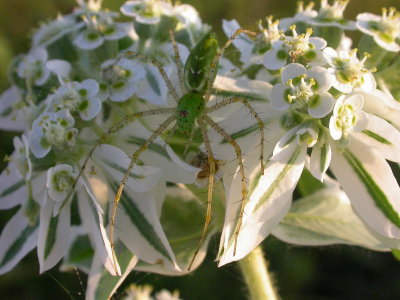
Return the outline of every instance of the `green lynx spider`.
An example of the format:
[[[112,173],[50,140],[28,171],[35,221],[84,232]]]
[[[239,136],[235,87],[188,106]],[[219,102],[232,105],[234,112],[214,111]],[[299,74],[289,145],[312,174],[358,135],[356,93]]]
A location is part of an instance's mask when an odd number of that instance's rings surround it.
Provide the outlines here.
[[[114,248],[114,231],[117,207],[126,183],[132,170],[137,162],[140,155],[176,120],[174,129],[189,136],[187,145],[191,144],[197,126],[199,127],[206,150],[209,169],[208,191],[205,221],[200,239],[187,270],[190,270],[205,238],[211,220],[213,187],[216,170],[216,162],[213,156],[209,138],[207,132],[207,126],[211,126],[218,133],[233,147],[236,153],[242,185],[242,196],[235,234],[234,256],[236,252],[237,238],[240,231],[247,195],[247,188],[241,149],[233,138],[208,116],[208,114],[233,103],[240,102],[246,107],[258,123],[261,141],[260,146],[260,159],[262,173],[264,169],[263,160],[264,124],[250,104],[245,98],[234,97],[223,100],[209,107],[205,105],[210,99],[212,88],[216,75],[219,59],[235,38],[241,34],[256,35],[253,32],[239,28],[226,42],[222,48],[218,50],[218,42],[212,33],[206,34],[198,44],[192,49],[183,69],[176,41],[172,31],[170,31],[179,81],[179,89],[183,95],[179,97],[177,91],[165,71],[161,63],[136,52],[129,51],[124,53],[124,57],[134,57],[157,68],[166,84],[169,92],[177,103],[176,107],[154,109],[135,113],[124,117],[124,119],[108,129],[93,148],[89,152],[80,170],[78,177],[82,174],[91,155],[97,147],[110,135],[117,132],[135,119],[146,116],[166,114],[170,115],[132,155],[130,163],[120,183],[116,194],[114,198],[111,216],[110,234],[109,234],[113,259],[114,269],[117,265],[117,260]]]

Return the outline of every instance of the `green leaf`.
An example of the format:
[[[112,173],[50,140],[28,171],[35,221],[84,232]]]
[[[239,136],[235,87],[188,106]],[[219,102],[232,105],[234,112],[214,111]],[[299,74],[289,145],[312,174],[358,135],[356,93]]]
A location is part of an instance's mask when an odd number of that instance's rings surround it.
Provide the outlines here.
[[[322,183],[313,176],[308,170],[304,169],[301,176],[299,181],[297,187],[302,196],[307,196],[312,194],[323,188],[324,188],[324,184]]]
[[[26,184],[25,179],[24,181],[23,179],[19,181],[7,188],[0,194],[0,198],[7,196],[13,193]]]
[[[400,245],[399,241],[381,236],[377,234],[372,234],[354,212],[346,195],[342,190],[335,188],[325,188],[311,195],[294,202],[289,212],[277,227],[273,230],[272,234],[285,242],[302,245],[349,244],[356,245],[380,251],[389,249]]]

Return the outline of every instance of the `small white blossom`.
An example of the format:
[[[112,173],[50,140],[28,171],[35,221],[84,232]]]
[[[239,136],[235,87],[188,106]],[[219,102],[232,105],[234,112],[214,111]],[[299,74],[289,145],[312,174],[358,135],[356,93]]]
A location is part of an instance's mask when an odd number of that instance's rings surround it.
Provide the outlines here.
[[[126,24],[119,23],[113,22],[111,18],[104,18],[100,16],[93,16],[87,17],[86,14],[83,18],[86,23],[86,28],[76,36],[73,42],[78,47],[85,50],[92,50],[97,48],[102,45],[106,41],[111,41],[120,39],[124,37],[128,34],[128,29]]]
[[[77,129],[72,127],[74,124],[74,119],[67,110],[64,110],[53,113],[49,112],[44,113],[36,120],[34,122],[32,126],[32,130],[29,137],[29,141],[32,153],[38,158],[41,158],[47,155],[53,147],[60,149],[66,146],[66,145],[71,146],[75,143],[75,136],[78,134]]]
[[[48,59],[48,55],[47,51],[43,48],[37,48],[33,50],[28,54],[24,57],[18,66],[17,71],[19,77],[24,78],[28,80],[32,80],[35,85],[41,86],[46,82],[50,75],[50,71],[45,65]]]
[[[395,8],[391,7],[389,10],[385,8],[382,9],[382,16],[377,15],[369,13],[363,13],[358,15],[356,25],[359,30],[368,35],[372,36],[377,44],[381,47],[388,51],[396,52],[400,50],[400,46],[395,40],[400,37],[400,14]]]
[[[147,24],[155,24],[159,22],[162,15],[172,15],[173,11],[173,7],[170,3],[166,2],[151,0],[139,0],[137,1],[127,1],[121,8],[122,13],[127,16],[134,17],[137,22]]]
[[[305,34],[298,35],[296,31],[296,27],[294,24],[289,28],[292,30],[293,36],[285,36],[283,40],[275,41],[272,45],[272,49],[266,52],[263,59],[263,63],[266,68],[273,70],[277,70],[285,66],[289,62],[296,62],[311,65],[324,65],[326,61],[323,56],[321,50],[325,48],[327,44],[324,39],[317,37],[311,37],[312,31],[310,27]]]
[[[352,131],[358,132],[366,128],[367,122],[367,118],[362,109],[363,103],[364,101],[362,95],[355,95],[348,97],[342,95],[336,102],[333,110],[333,114],[330,120],[329,125],[330,135],[334,140],[347,139],[349,133],[354,132]]]
[[[80,114],[81,119],[86,121],[92,119],[100,112],[101,108],[101,102],[97,95],[99,91],[99,85],[95,80],[91,79],[86,79],[80,83],[78,82],[70,82],[65,84],[58,88],[52,98],[52,106],[55,111],[63,110],[67,109],[72,113],[76,112]]]
[[[47,180],[46,187],[48,190],[48,194],[51,199],[56,202],[61,202],[65,200],[73,185],[75,181],[76,175],[73,170],[72,166],[65,164],[59,164],[54,167],[50,168],[47,173]]]
[[[321,118],[328,114],[332,109],[334,102],[332,95],[327,92],[331,86],[331,76],[324,67],[314,67],[308,70],[303,66],[299,64],[290,64],[282,70],[281,78],[283,83],[279,83],[274,86],[271,92],[271,103],[273,107],[279,111],[283,111],[291,109],[301,110],[303,107],[307,108],[310,115],[316,118]]]
[[[361,61],[357,57],[357,48],[349,51],[340,51],[338,52],[329,47],[324,49],[324,54],[329,64],[332,68],[327,69],[334,75],[332,85],[338,90],[344,93],[350,93],[354,88],[359,87],[367,91],[371,91],[376,89],[376,83],[371,71],[364,67],[364,64],[369,55],[364,53],[364,57]]]
[[[100,84],[100,92],[99,96],[102,100],[109,99],[114,102],[121,102],[125,101],[134,95],[137,90],[137,85],[145,76],[145,71],[143,67],[135,61],[123,58],[118,60],[109,60],[103,63],[101,67],[103,80]]]
[[[319,26],[335,26],[347,30],[355,29],[355,22],[346,20],[343,16],[344,11],[346,7],[350,0],[334,0],[332,5],[328,4],[328,0],[320,0],[320,8],[316,17],[309,20],[308,23]]]

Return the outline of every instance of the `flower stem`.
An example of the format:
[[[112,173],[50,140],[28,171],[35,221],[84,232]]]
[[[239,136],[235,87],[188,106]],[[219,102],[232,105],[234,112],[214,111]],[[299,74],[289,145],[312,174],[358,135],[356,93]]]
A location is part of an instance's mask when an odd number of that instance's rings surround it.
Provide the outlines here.
[[[262,250],[260,246],[258,246],[251,252],[246,257],[239,261],[239,265],[249,291],[250,297],[251,300],[275,300],[279,299],[271,278],[271,276],[268,271],[268,266]]]

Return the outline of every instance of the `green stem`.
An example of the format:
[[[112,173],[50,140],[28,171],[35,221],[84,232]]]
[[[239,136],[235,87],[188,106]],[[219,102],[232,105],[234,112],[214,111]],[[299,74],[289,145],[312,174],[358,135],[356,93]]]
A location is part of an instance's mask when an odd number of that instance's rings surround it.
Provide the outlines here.
[[[268,266],[262,250],[260,246],[258,246],[249,254],[246,257],[239,261],[239,265],[249,291],[250,297],[251,300],[275,300],[279,299],[271,278],[271,276],[268,271]]]

